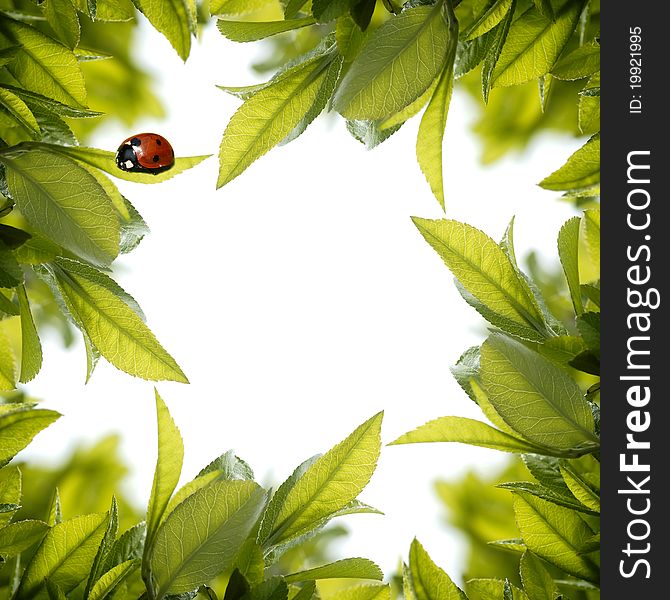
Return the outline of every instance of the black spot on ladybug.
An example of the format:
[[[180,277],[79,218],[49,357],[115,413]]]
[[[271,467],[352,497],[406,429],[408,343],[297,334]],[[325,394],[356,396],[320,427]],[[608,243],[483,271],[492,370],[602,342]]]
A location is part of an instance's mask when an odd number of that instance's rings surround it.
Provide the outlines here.
[[[141,139],[137,137],[133,137],[130,141],[131,145],[134,146],[140,146],[141,144]]]
[[[159,155],[154,155],[152,160],[153,160],[154,164],[155,163],[159,162],[160,158]]]
[[[161,146],[162,144],[161,140],[157,138],[156,137],[155,141],[158,146]]]

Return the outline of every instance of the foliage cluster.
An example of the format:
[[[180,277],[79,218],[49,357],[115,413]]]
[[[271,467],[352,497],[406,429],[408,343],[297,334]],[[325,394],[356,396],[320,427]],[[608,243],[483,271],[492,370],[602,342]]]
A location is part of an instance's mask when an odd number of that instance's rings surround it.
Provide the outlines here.
[[[599,222],[599,53],[597,0],[421,0],[403,5],[372,0],[210,0],[208,7],[223,35],[241,43],[278,35],[270,80],[260,85],[222,89],[243,99],[222,137],[218,186],[226,184],[274,146],[296,139],[324,109],[339,112],[356,138],[374,148],[422,109],[416,156],[435,196],[443,207],[442,144],[453,83],[460,78],[469,91],[478,86],[493,113],[478,124],[484,138],[494,143],[492,158],[525,141],[571,103],[575,120],[559,126],[592,136],[562,166],[539,184],[562,193],[584,211],[564,224],[558,236],[558,251],[569,300],[568,310],[538,278],[523,272],[514,254],[513,220],[499,244],[473,226],[450,220],[413,219],[415,226],[452,272],[461,295],[492,327],[483,345],[466,350],[451,372],[489,422],[442,416],[404,435],[393,443],[462,442],[521,455],[526,467],[498,486],[510,492],[516,533],[488,545],[513,557],[495,577],[475,576],[462,592],[415,541],[400,575],[404,600],[543,600],[597,598],[599,573]],[[126,45],[136,10],[128,0],[1,1],[0,6],[0,340],[0,390],[12,390],[36,376],[43,361],[37,326],[67,320],[83,333],[90,376],[100,355],[125,372],[145,379],[187,381],[183,372],[146,326],[141,308],[110,276],[115,257],[135,249],[149,228],[108,176],[155,184],[197,164],[205,157],[179,158],[174,169],[157,176],[119,172],[109,151],[79,146],[70,124],[85,135],[98,112],[88,107],[87,90],[102,110],[105,77],[116,77],[107,108],[122,89],[148,85]],[[256,484],[250,466],[228,451],[178,490],[184,445],[164,403],[157,394],[158,459],[145,522],[111,498],[108,512],[95,507],[64,519],[58,492],[33,515],[21,515],[21,505],[35,492],[22,493],[21,471],[9,461],[60,416],[19,394],[0,404],[0,551],[4,597],[19,599],[221,598],[228,600],[390,599],[394,592],[374,563],[360,557],[325,563],[309,544],[334,516],[376,511],[357,499],[373,473],[380,450],[381,415],[374,416],[326,454],[305,461],[274,493]],[[135,5],[185,60],[207,10],[192,0],[135,0]],[[333,578],[365,581],[331,591],[322,582]],[[442,489],[454,507],[465,506],[455,495]],[[286,560],[297,547],[304,553],[300,560]],[[484,539],[473,524],[472,539]]]

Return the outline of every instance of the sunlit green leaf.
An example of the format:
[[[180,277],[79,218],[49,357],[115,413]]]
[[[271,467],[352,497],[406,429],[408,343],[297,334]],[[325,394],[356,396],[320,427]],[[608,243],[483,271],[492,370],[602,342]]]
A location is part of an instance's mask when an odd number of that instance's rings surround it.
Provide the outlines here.
[[[381,119],[400,111],[421,96],[441,71],[445,62],[449,31],[442,9],[442,3],[438,2],[435,6],[420,6],[406,10],[396,17],[390,19],[372,33],[343,79],[334,98],[334,108],[348,119]]]
[[[45,0],[44,5],[44,14],[50,26],[54,31],[62,42],[72,50],[78,45],[80,37],[80,26],[78,16],[72,0]]]
[[[568,0],[557,10],[554,21],[542,14],[533,6],[512,23],[506,41],[491,77],[493,86],[497,87],[521,84],[541,76],[549,72],[560,55],[575,29],[583,6],[583,1],[575,2]]]
[[[122,563],[114,567],[109,571],[100,577],[91,590],[87,600],[103,600],[108,597],[113,592],[117,585],[139,568],[140,564],[140,559],[134,559]]]
[[[48,596],[44,581],[48,580],[60,588],[67,594],[84,580],[95,557],[98,547],[106,529],[108,516],[104,514],[94,514],[76,517],[56,525],[50,529],[26,569],[16,594],[16,600],[42,600]]]
[[[236,42],[248,42],[260,40],[277,34],[309,26],[315,23],[315,19],[308,17],[303,18],[275,21],[258,22],[240,21],[230,21],[219,19],[217,22],[217,26],[220,32],[227,38]]]
[[[551,72],[554,77],[564,80],[574,80],[588,77],[600,70],[600,44],[594,41],[588,44],[584,44],[560,59],[552,69]]]
[[[520,562],[520,574],[524,590],[529,600],[554,600],[559,593],[558,589],[552,577],[539,559],[534,556],[531,552],[525,552],[522,556]]]
[[[508,13],[513,4],[513,0],[496,0],[464,33],[466,40],[471,40],[483,35],[492,29],[502,21]]]
[[[32,225],[50,239],[85,259],[100,265],[109,265],[118,253],[119,237],[119,224],[107,195],[94,178],[73,160],[38,147],[20,145],[0,155],[0,160],[7,167],[7,183],[20,211]]]
[[[0,464],[4,464],[28,445],[37,434],[57,420],[61,415],[53,410],[43,409],[31,409],[18,405],[14,408],[10,405],[11,410],[0,414]]]
[[[600,183],[600,135],[594,135],[581,148],[571,155],[567,162],[559,169],[539,183],[545,189],[558,191],[565,190],[576,190]]]
[[[3,29],[0,33],[0,40],[6,45],[16,45],[20,48],[14,58],[6,67],[18,82],[27,90],[41,95],[63,104],[77,108],[86,108],[86,91],[83,76],[76,57],[71,50],[26,23],[2,17]]]
[[[46,523],[36,520],[23,520],[8,525],[0,530],[0,554],[5,560],[20,553],[41,541],[48,531],[49,527]]]
[[[284,578],[287,583],[312,580],[346,578],[383,580],[383,574],[380,568],[370,560],[362,558],[347,558],[325,565],[309,569],[288,575],[287,574]]]
[[[166,37],[181,58],[185,61],[189,56],[191,45],[191,36],[193,29],[192,15],[185,0],[134,0],[137,7],[147,18],[154,27]]]
[[[592,582],[597,581],[599,569],[590,557],[579,553],[579,547],[592,537],[593,533],[576,512],[524,493],[515,493],[514,506],[517,524],[528,549],[541,558],[574,576]]]
[[[156,598],[162,598],[166,593],[176,594],[187,592],[206,582],[230,565],[257,520],[264,503],[265,493],[257,484],[247,481],[224,481],[216,482],[196,492],[175,508],[158,530],[149,559]]]
[[[416,539],[411,543],[409,559],[409,573],[411,577],[411,587],[417,600],[467,600],[466,594],[455,585],[447,574],[435,564],[421,544]]]
[[[25,383],[33,379],[40,370],[42,363],[42,350],[41,345],[32,315],[26,291],[24,286],[20,286],[17,290],[17,294],[19,302],[21,329],[22,348],[20,382]]]
[[[599,443],[594,431],[593,415],[578,386],[564,371],[519,342],[500,334],[491,334],[481,349],[481,376],[489,399],[498,413],[515,431],[531,442],[560,451],[580,453],[587,452],[597,448]]]
[[[580,221],[579,217],[573,217],[564,224],[559,232],[558,241],[558,246],[559,256],[568,285],[574,309],[577,315],[583,313],[583,305],[581,295],[579,268],[579,243]]]

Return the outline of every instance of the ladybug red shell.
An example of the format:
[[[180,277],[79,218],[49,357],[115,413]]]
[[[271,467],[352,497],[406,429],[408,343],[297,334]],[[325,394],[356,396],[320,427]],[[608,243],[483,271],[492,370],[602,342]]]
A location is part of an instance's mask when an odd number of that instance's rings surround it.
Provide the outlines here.
[[[158,134],[152,133],[141,133],[130,137],[123,141],[116,152],[116,163],[119,169],[128,172],[158,174],[171,168],[174,164],[175,160],[173,148],[166,138]]]

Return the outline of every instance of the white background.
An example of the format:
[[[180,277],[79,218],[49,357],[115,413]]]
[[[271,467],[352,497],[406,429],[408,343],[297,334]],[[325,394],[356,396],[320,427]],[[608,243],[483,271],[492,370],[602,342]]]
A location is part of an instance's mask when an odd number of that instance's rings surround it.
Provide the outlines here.
[[[192,384],[157,384],[185,438],[184,482],[212,459],[231,447],[253,466],[260,481],[278,483],[308,456],[328,449],[379,410],[385,410],[384,443],[432,418],[449,414],[483,418],[447,372],[464,349],[483,340],[484,326],[455,290],[448,270],[410,222],[410,214],[434,219],[443,216],[416,163],[414,149],[418,119],[411,121],[381,147],[369,152],[346,133],[343,119],[321,118],[297,141],[271,152],[225,188],[215,191],[218,145],[226,123],[240,102],[216,89],[214,84],[243,85],[258,81],[247,66],[261,53],[259,46],[228,43],[210,26],[184,66],[161,36],[143,26],[137,56],[155,57],[147,67],[158,71],[159,92],[170,114],[165,122],[144,121],[132,131],[106,126],[94,140],[94,145],[114,151],[121,140],[139,131],[157,131],[171,140],[178,155],[215,154],[202,165],[164,184],[148,186],[117,182],[153,230],[136,251],[118,261],[117,280],[140,302],[157,337],[183,368]],[[470,100],[456,93],[451,107],[445,142],[447,217],[469,222],[498,240],[514,214],[518,256],[535,247],[546,260],[554,260],[557,229],[572,214],[570,207],[535,185],[579,146],[578,140],[545,136],[535,141],[523,156],[514,155],[488,169],[479,165],[477,141],[468,128],[474,114]],[[82,343],[66,353],[55,340],[46,340],[44,370],[27,389],[66,416],[37,437],[24,458],[54,463],[83,441],[91,443],[107,432],[119,432],[132,473],[126,490],[141,503],[148,499],[155,460],[155,422],[152,384],[128,377],[102,361],[89,384],[84,387],[85,359]],[[376,474],[360,498],[385,512],[385,516],[353,516],[340,520],[353,529],[341,552],[371,558],[391,573],[416,534],[438,563],[458,578],[462,540],[442,524],[443,511],[431,487],[436,477],[455,477],[469,469],[485,472],[504,458],[495,452],[456,444],[385,447]]]

